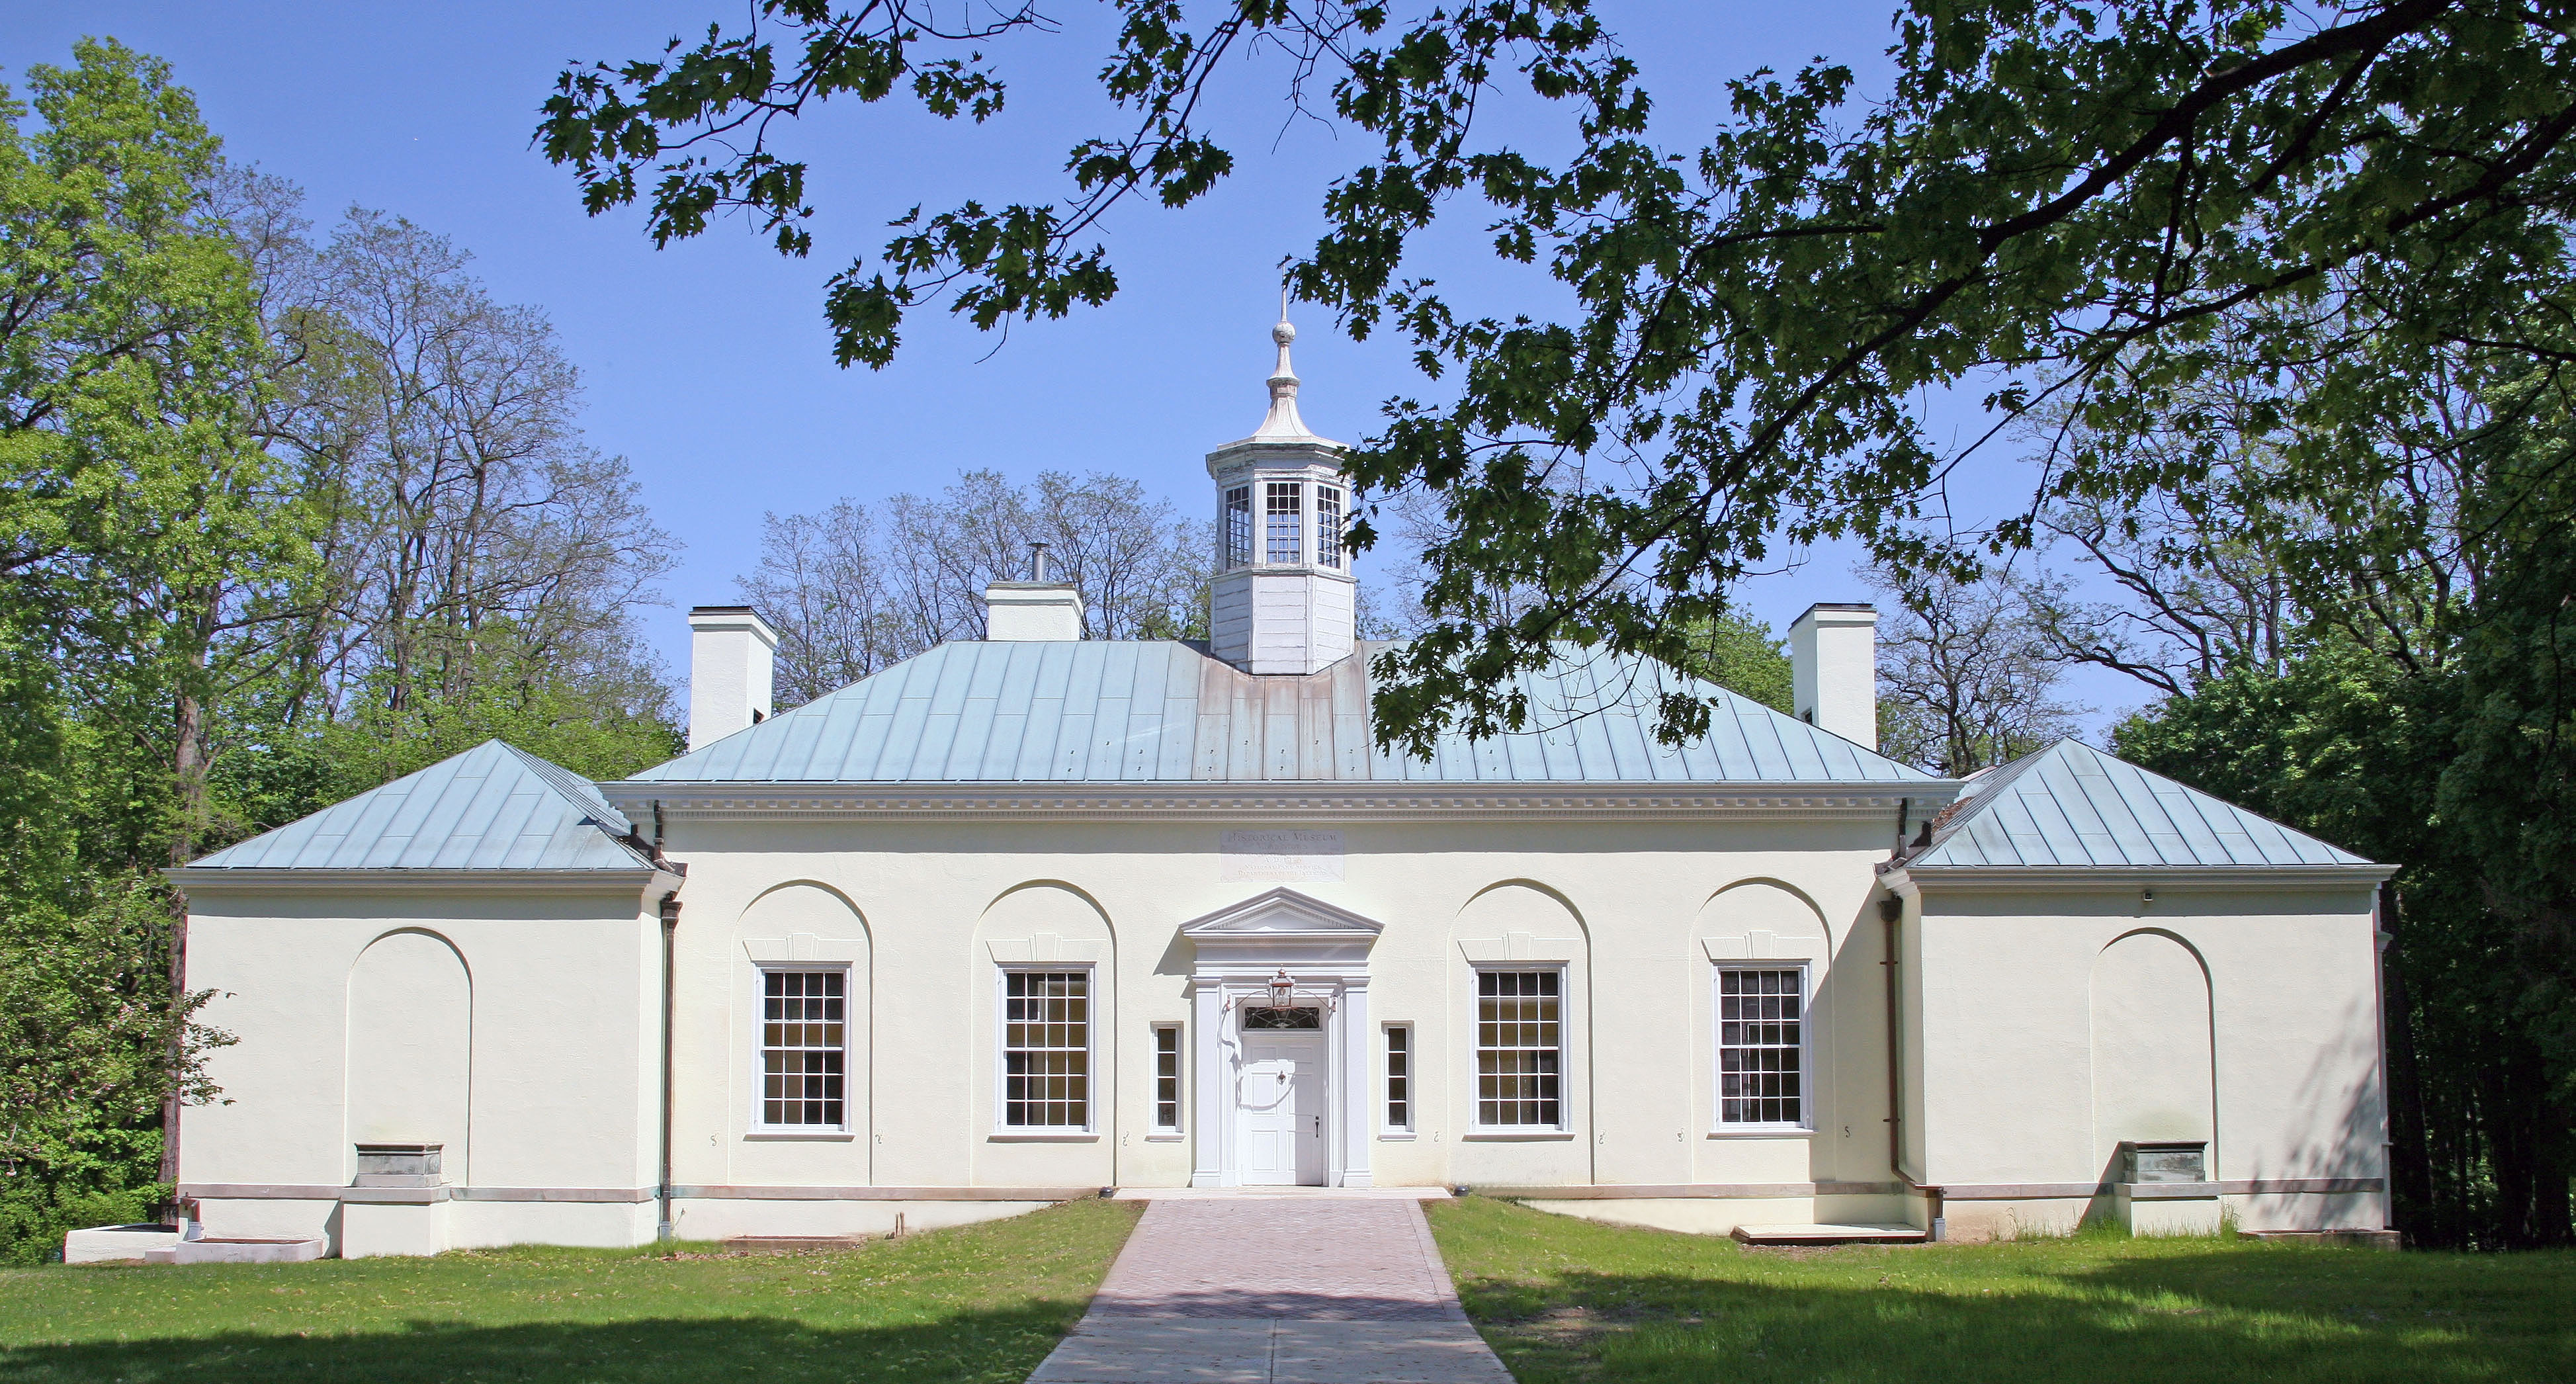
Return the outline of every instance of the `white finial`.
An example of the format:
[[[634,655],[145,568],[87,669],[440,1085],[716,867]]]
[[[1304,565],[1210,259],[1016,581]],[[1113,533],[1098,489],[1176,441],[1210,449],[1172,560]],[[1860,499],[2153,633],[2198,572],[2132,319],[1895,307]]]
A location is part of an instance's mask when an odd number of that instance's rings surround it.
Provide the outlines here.
[[[1252,437],[1257,440],[1313,437],[1298,414],[1297,400],[1300,383],[1291,365],[1290,348],[1297,331],[1287,319],[1288,290],[1283,286],[1281,317],[1271,334],[1279,352],[1275,372],[1267,381],[1271,397],[1268,415]]]

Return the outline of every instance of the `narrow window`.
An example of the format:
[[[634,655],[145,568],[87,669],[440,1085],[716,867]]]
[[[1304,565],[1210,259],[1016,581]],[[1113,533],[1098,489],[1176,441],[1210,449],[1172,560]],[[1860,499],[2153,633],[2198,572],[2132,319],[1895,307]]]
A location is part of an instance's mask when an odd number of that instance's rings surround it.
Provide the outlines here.
[[[1562,1127],[1560,974],[1554,971],[1491,971],[1479,973],[1477,1060],[1479,1125],[1490,1127]]]
[[[1251,490],[1249,486],[1229,488],[1225,493],[1223,525],[1224,541],[1223,564],[1229,569],[1250,565],[1252,558],[1252,531]]]
[[[760,1122],[767,1126],[841,1128],[845,1122],[846,1004],[844,971],[764,972],[762,1056],[764,1081]]]
[[[1006,973],[1004,1031],[1004,1125],[1009,1127],[1083,1129],[1088,1127],[1089,1016],[1087,971],[1014,971]]]
[[[1412,1130],[1410,1091],[1411,1060],[1410,1027],[1406,1025],[1388,1025],[1385,1030],[1386,1067],[1385,1072],[1385,1126],[1388,1131],[1407,1132]]]
[[[1803,969],[1721,969],[1719,973],[1719,1123],[1797,1126],[1803,1124]]]
[[[1181,1095],[1181,1026],[1174,1024],[1158,1024],[1153,1027],[1154,1051],[1154,1128],[1160,1132],[1177,1132],[1180,1127]]]
[[[1343,492],[1337,487],[1318,485],[1315,492],[1318,560],[1322,566],[1340,568],[1343,560],[1343,536],[1342,532]]]
[[[1300,484],[1293,482],[1270,482],[1266,484],[1265,562],[1272,564],[1294,564],[1301,561],[1301,523]]]

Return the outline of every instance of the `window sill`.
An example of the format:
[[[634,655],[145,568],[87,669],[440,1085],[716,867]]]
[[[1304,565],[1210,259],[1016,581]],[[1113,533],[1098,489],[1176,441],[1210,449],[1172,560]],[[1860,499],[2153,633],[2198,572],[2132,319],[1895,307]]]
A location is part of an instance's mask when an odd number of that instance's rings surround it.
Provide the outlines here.
[[[1544,1141],[1572,1141],[1578,1136],[1571,1130],[1518,1129],[1503,1128],[1472,1130],[1462,1136],[1466,1141],[1493,1142]]]
[[[1148,1142],[1176,1143],[1184,1141],[1185,1135],[1182,1131],[1173,1130],[1171,1131],[1159,1131],[1147,1134],[1144,1139]]]
[[[1389,1131],[1380,1133],[1377,1137],[1381,1142],[1411,1142],[1417,1139],[1417,1134],[1412,1131]]]
[[[1712,1139],[1803,1139],[1812,1138],[1816,1132],[1812,1128],[1788,1126],[1720,1126],[1707,1131],[1704,1137]]]
[[[773,1142],[847,1142],[855,1140],[857,1136],[853,1131],[810,1130],[793,1128],[755,1128],[745,1132],[742,1137],[748,1141]]]
[[[989,1142],[1065,1143],[1080,1142],[1096,1142],[1101,1136],[1096,1131],[1076,1130],[1058,1132],[1031,1130],[997,1130],[988,1135]]]

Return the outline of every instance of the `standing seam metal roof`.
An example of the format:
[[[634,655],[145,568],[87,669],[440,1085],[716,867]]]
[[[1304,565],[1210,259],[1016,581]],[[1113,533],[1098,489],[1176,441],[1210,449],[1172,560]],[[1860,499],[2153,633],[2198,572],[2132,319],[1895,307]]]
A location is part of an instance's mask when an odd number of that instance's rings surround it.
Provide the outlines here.
[[[1254,677],[1188,643],[1165,641],[950,642],[632,778],[629,782],[1159,782],[1222,781],[1935,783],[1930,776],[1716,686],[1637,657],[1562,646],[1553,666],[1518,681],[1532,711],[1532,728],[1475,742],[1455,733],[1442,737],[1430,762],[1377,752],[1370,735],[1368,662],[1374,643],[1316,675]],[[1657,743],[1653,731],[1660,698],[1673,691],[1714,703],[1709,732],[1679,747]]]
[[[619,838],[634,830],[629,820],[607,803],[590,781],[495,740],[192,863],[190,869],[465,869],[620,870],[652,867],[649,859]]]
[[[1989,866],[2083,866],[2136,867],[2366,865],[2368,861],[2174,780],[2147,771],[2073,740],[2062,740],[1971,781],[1962,797],[1936,819],[1931,843],[1903,860],[1906,869]]]

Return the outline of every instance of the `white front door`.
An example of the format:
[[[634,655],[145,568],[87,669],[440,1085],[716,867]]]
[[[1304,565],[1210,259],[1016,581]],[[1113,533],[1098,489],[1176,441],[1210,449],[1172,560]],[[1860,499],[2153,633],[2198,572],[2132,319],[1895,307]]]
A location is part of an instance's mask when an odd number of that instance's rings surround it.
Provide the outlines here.
[[[1238,1148],[1242,1160],[1239,1181],[1244,1185],[1324,1185],[1325,1049],[1322,1032],[1247,1032],[1243,1034],[1244,1056],[1238,1095]]]

